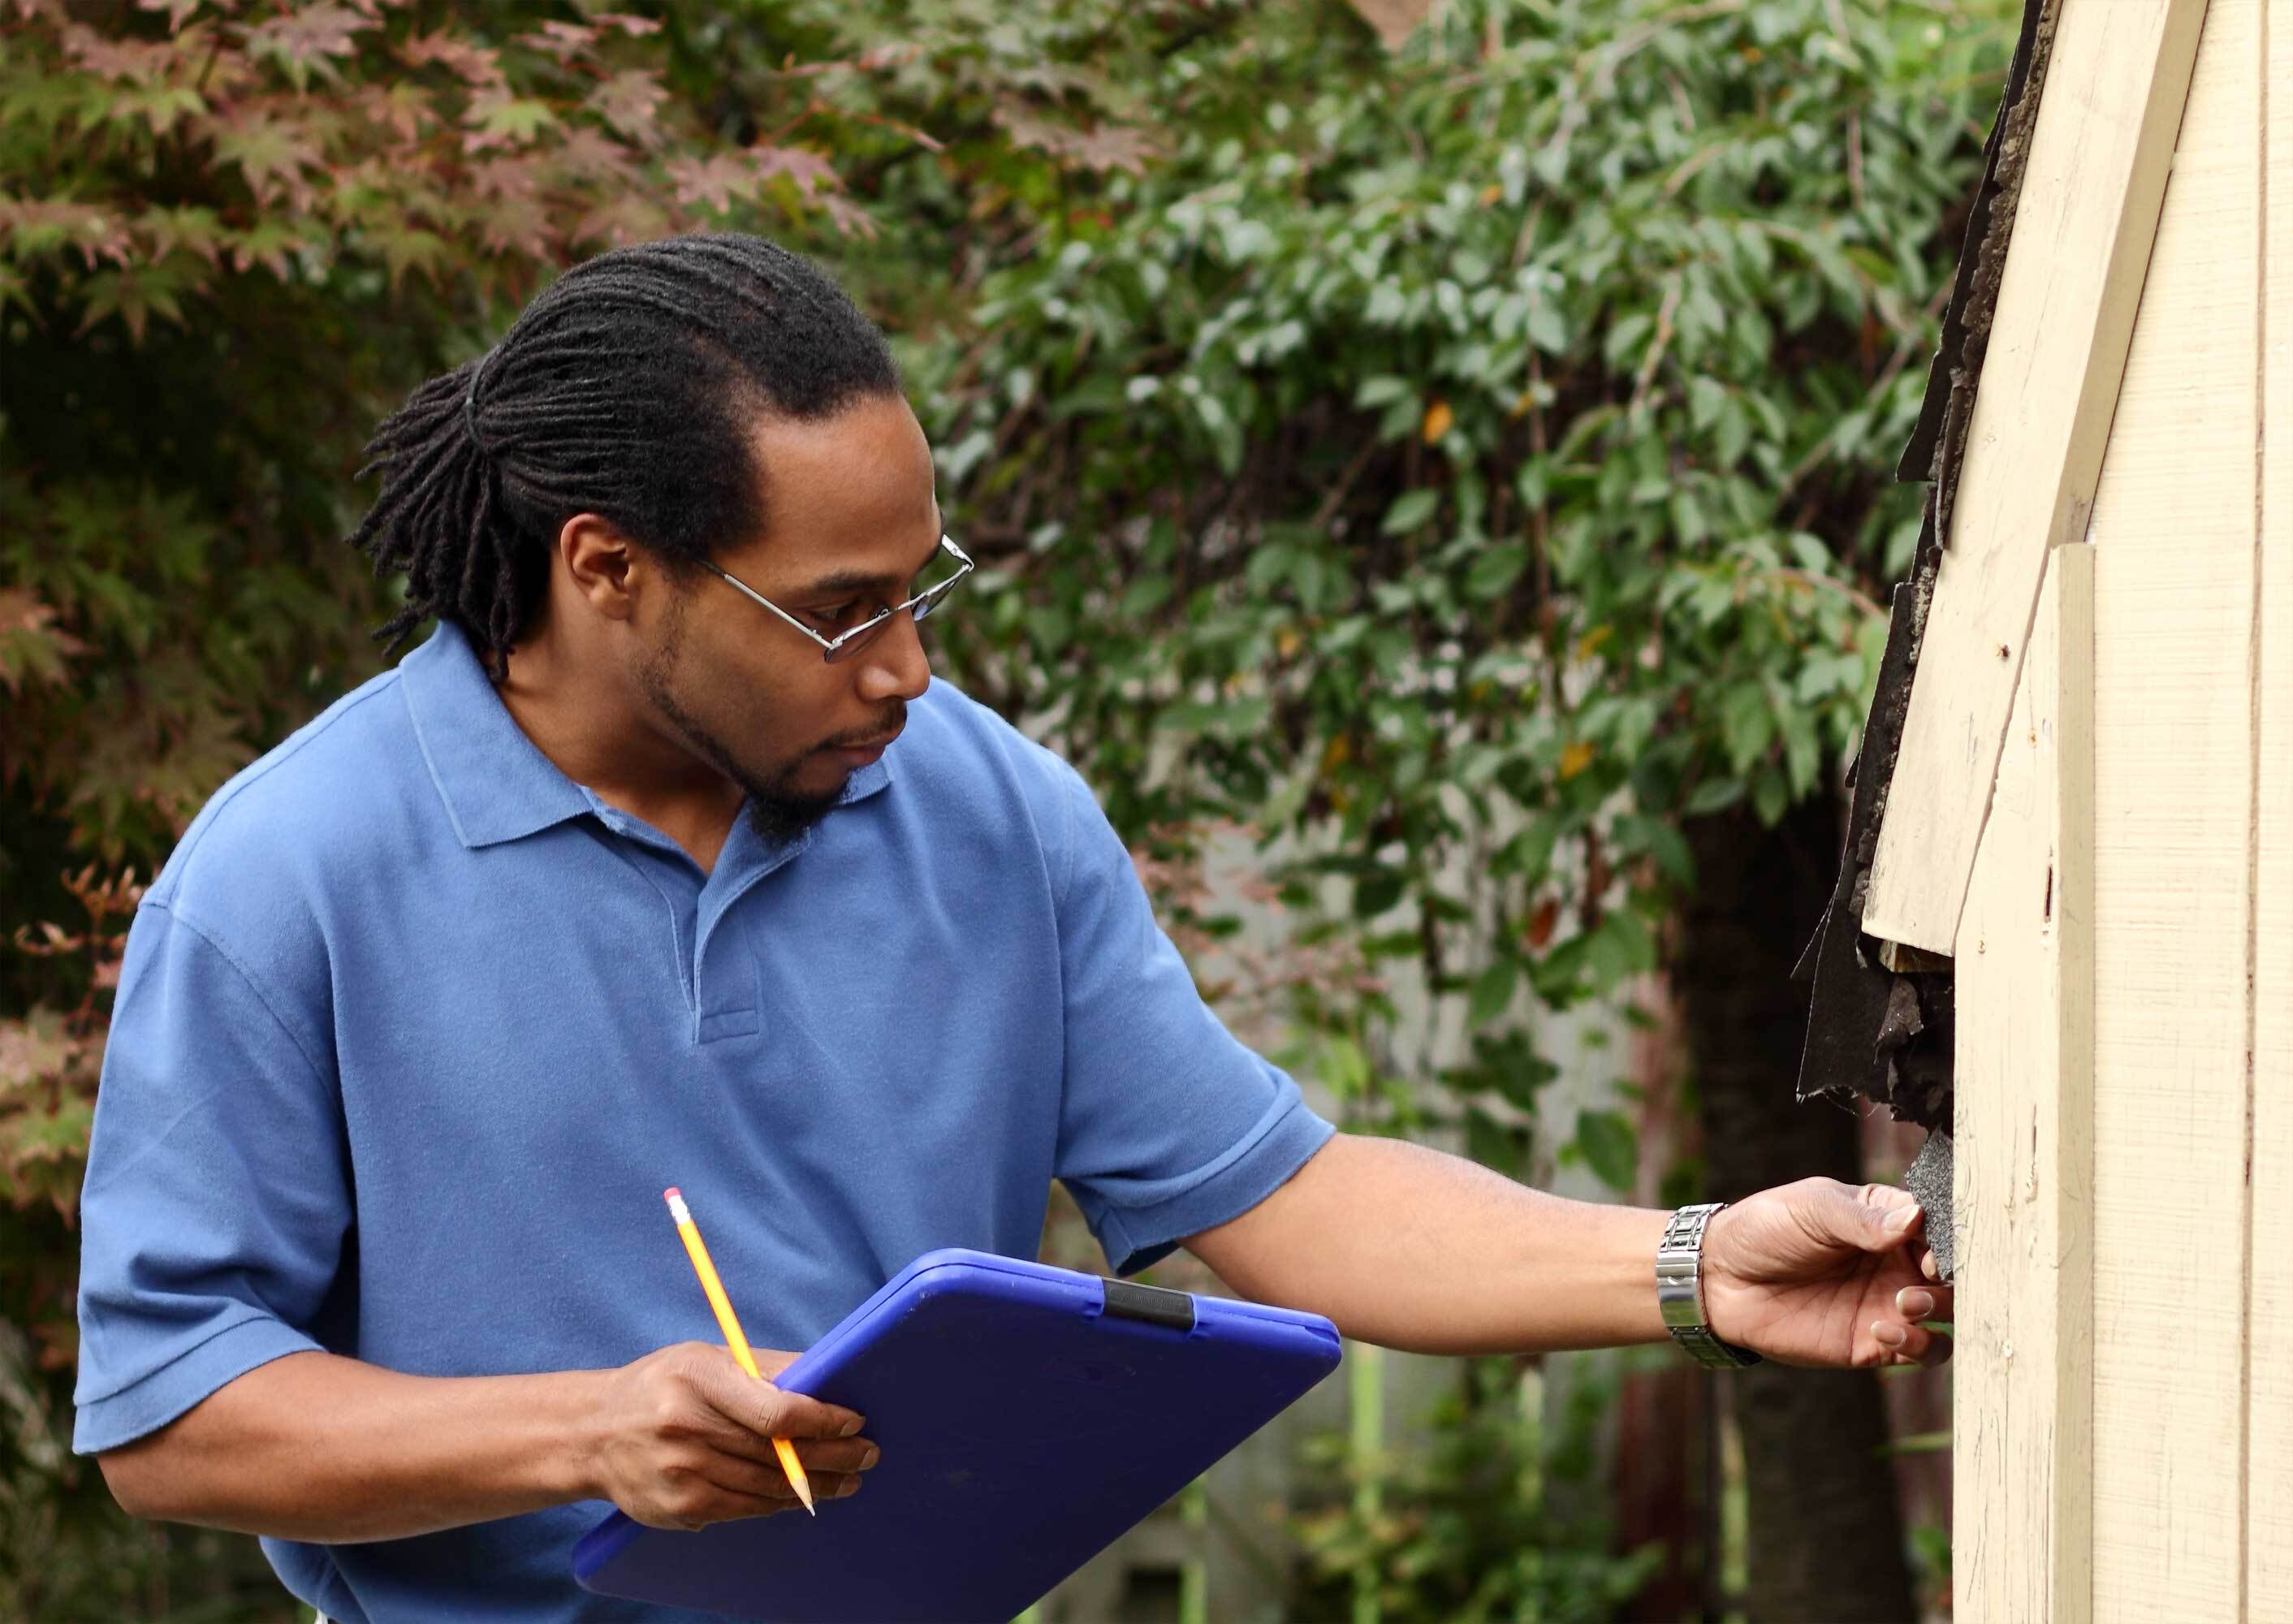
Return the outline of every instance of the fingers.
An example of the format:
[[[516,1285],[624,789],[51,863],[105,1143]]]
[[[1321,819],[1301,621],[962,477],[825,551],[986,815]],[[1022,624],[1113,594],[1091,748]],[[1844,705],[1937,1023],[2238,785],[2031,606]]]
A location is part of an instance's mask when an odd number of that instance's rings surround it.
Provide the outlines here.
[[[1863,1232],[1857,1238],[1863,1250],[1876,1253],[1904,1244],[1923,1231],[1924,1214],[1916,1197],[1901,1188],[1878,1184],[1866,1184],[1855,1192],[1855,1201],[1864,1218]]]
[[[879,1458],[879,1449],[863,1436],[848,1440],[806,1441],[796,1443],[797,1455],[809,1474],[816,1475],[822,1473],[857,1474],[871,1468]]]
[[[859,1433],[864,1418],[847,1409],[749,1378],[723,1349],[705,1349],[712,1357],[694,1360],[692,1374],[709,1402],[749,1431],[762,1438],[782,1437],[795,1440],[847,1438]]]
[[[859,1433],[864,1419],[855,1412],[803,1394],[789,1393],[766,1383],[750,1383],[746,1395],[751,1405],[750,1414],[738,1417],[762,1435],[798,1440],[847,1439]]]
[[[1903,1319],[1875,1320],[1868,1330],[1879,1363],[1940,1365],[1949,1359],[1953,1344],[1948,1334],[1928,1328],[1922,1321],[1949,1321],[1953,1311],[1953,1293],[1949,1287],[1910,1286],[1895,1292],[1893,1308]]]
[[[1778,1192],[1803,1233],[1824,1247],[1845,1246],[1868,1254],[1882,1254],[1901,1246],[1919,1232],[1923,1214],[1916,1198],[1898,1188],[1876,1184],[1851,1186],[1829,1178],[1812,1177],[1782,1188]]]
[[[627,1508],[636,1520],[651,1526],[695,1531],[719,1522],[780,1514],[798,1509],[800,1505],[784,1474],[776,1473],[769,1479],[753,1476],[741,1469],[746,1463],[720,1456],[705,1472],[690,1474],[650,1503]],[[815,1501],[847,1498],[858,1490],[861,1481],[857,1474],[822,1474],[810,1479]]]
[[[1896,1293],[1895,1308],[1907,1320],[1915,1321],[1952,1320],[1954,1294],[1950,1287],[1907,1287]]]
[[[708,1460],[699,1470],[707,1482],[729,1496],[784,1501],[797,1499],[796,1490],[775,1456],[768,1464],[721,1454]],[[858,1456],[849,1456],[834,1462],[805,1460],[806,1480],[816,1500],[842,1498],[858,1490],[865,1467],[857,1465]],[[873,1449],[864,1451],[873,1466]]]
[[[608,1376],[599,1390],[599,1435],[593,1452],[604,1495],[642,1523],[664,1528],[698,1528],[734,1518],[772,1514],[797,1505],[795,1490],[774,1445],[775,1437],[792,1441],[816,1500],[849,1496],[878,1458],[875,1445],[857,1433],[863,1421],[855,1412],[751,1378],[724,1348],[695,1343],[663,1349]]]
[[[1882,1320],[1872,1323],[1868,1333],[1878,1352],[1878,1363],[1938,1365],[1949,1360],[1952,1346],[1950,1337],[1919,1325]]]

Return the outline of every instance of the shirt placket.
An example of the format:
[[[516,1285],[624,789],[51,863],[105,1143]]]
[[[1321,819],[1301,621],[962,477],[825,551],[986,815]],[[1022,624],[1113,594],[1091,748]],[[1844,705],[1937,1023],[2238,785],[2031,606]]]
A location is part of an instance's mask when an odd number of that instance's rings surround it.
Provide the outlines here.
[[[693,962],[696,1043],[706,1043],[756,1034],[761,1027],[759,974],[755,954],[745,951],[732,915],[733,908],[755,885],[799,854],[811,840],[809,830],[793,840],[767,848],[756,834],[745,816],[738,819],[698,900]]]

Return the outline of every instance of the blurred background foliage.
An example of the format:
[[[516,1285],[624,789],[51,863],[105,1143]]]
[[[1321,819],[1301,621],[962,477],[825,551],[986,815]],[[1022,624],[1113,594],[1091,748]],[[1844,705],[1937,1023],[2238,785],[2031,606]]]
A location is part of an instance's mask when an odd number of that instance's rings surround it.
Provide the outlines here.
[[[0,0],[0,1618],[238,1617],[274,1605],[241,1540],[130,1526],[68,1452],[77,1189],[121,939],[137,890],[213,788],[379,663],[368,635],[393,597],[346,547],[364,435],[413,385],[475,352],[562,266],[610,244],[705,226],[762,231],[823,258],[894,334],[937,458],[951,527],[983,563],[965,613],[944,621],[943,670],[1076,759],[1146,860],[1187,861],[1205,828],[1248,829],[1304,956],[1280,990],[1289,1059],[1333,1089],[1350,1127],[1445,1136],[1511,1173],[1542,1142],[1617,1189],[1682,1197],[1718,1177],[1690,1157],[1651,1173],[1623,1112],[1540,1121],[1548,1015],[1681,968],[1700,865],[1828,803],[1874,678],[1884,591],[1909,555],[1917,498],[1887,475],[1913,416],[2010,36],[2007,0],[1451,0],[1411,30],[1414,8],[1311,0],[670,0],[621,14],[570,3]],[[1347,1563],[1384,1574],[1393,1617],[1459,1617],[1489,1551],[1524,1548],[1535,1502],[1463,1540],[1455,1519],[1320,1531],[1300,1605]],[[1488,1410],[1469,1370],[1432,1474],[1391,1491],[1472,1506]],[[1397,1041],[1397,978],[1467,1039],[1442,1056]],[[1599,1617],[1632,1595],[1628,1553],[1568,1581]],[[1190,897],[1171,921],[1212,946],[1236,929],[1215,898]],[[1482,1597],[1486,1616],[1529,1616],[1522,1587]]]

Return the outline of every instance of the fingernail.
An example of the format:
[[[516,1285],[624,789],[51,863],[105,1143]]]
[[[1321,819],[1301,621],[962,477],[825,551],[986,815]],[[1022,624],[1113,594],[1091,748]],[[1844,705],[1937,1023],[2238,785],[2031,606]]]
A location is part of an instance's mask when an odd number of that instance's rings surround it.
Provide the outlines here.
[[[1932,1295],[1923,1289],[1908,1288],[1899,1295],[1899,1307],[1908,1319],[1917,1320],[1924,1319],[1933,1311],[1935,1304]]]
[[[1875,1322],[1872,1328],[1872,1334],[1876,1341],[1883,1346],[1892,1349],[1900,1348],[1907,1339],[1907,1334],[1903,1327],[1885,1322]]]
[[[847,1498],[857,1491],[860,1485],[856,1477],[847,1476],[839,1484],[835,1498]]]
[[[1912,1227],[1919,1214],[1919,1208],[1915,1206],[1900,1208],[1888,1219],[1888,1227],[1898,1232],[1906,1232]]]
[[[847,1437],[856,1434],[863,1425],[863,1418],[855,1417],[846,1423],[840,1430],[838,1435],[841,1437]]]
[[[876,1464],[879,1458],[879,1449],[871,1444],[859,1463],[859,1469],[865,1470]]]

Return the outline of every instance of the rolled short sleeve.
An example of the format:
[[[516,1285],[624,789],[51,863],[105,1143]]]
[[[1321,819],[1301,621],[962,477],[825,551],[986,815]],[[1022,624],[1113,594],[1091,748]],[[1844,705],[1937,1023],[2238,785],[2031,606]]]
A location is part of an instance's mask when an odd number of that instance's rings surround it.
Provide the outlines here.
[[[312,1053],[307,1012],[280,1011],[277,990],[259,986],[229,948],[166,907],[146,902],[132,929],[100,1086],[81,1212],[80,1352],[74,1447],[84,1454],[116,1447],[163,1426],[241,1374],[284,1354],[321,1346],[311,1329],[339,1268],[351,1214],[337,1092],[324,1056]]]
[[[1058,764],[1066,840],[1057,903],[1064,991],[1065,1080],[1057,1168],[1117,1273],[1133,1273],[1171,1252],[1180,1239],[1241,1215],[1273,1192],[1326,1142],[1335,1130],[1306,1105],[1293,1079],[1236,1040],[1204,1003],[1180,954],[1161,930],[1127,852],[1080,776]]]

